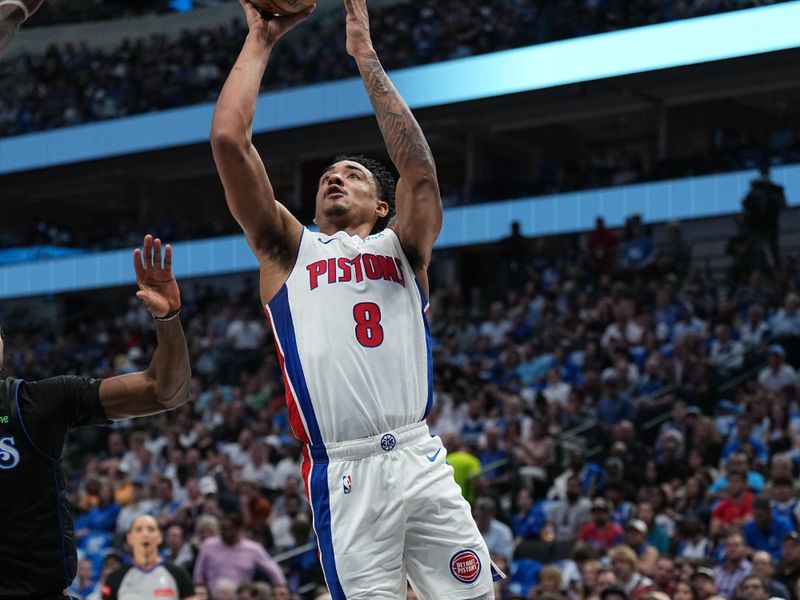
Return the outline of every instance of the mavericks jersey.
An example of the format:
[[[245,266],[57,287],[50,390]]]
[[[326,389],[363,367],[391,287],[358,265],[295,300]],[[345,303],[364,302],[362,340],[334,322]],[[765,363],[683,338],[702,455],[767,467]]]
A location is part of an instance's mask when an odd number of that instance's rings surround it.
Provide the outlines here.
[[[60,463],[66,433],[71,428],[91,424],[108,423],[99,399],[100,379],[63,376],[32,382],[9,378],[0,379],[0,600],[25,598],[32,599],[62,597],[62,592],[75,577],[77,560],[72,518],[66,504],[64,479]]]
[[[395,232],[388,228],[365,239],[342,232],[330,236],[304,229],[295,265],[283,287],[266,306],[284,374],[290,422],[295,436],[305,443],[315,445],[346,441],[375,435],[424,420],[430,410],[432,402],[432,366],[429,330],[426,316],[427,302]]]

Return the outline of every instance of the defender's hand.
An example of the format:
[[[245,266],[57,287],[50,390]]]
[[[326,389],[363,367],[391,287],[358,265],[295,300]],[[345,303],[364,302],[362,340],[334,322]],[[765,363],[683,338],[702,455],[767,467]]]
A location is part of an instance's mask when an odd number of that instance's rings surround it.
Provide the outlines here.
[[[276,42],[286,33],[301,22],[307,19],[317,6],[314,4],[305,10],[293,15],[285,16],[265,17],[257,7],[247,0],[239,0],[244,11],[250,32],[259,36],[267,45],[272,46]]]
[[[349,55],[355,57],[360,53],[374,51],[371,38],[369,26],[369,19],[366,0],[344,0],[347,15],[346,20],[346,33],[347,37],[346,48]]]
[[[168,244],[164,247],[163,266],[162,262],[162,247],[160,238],[153,239],[152,235],[148,234],[144,237],[143,250],[136,248],[133,254],[133,261],[139,290],[136,295],[143,303],[148,311],[155,317],[163,317],[180,309],[181,305],[179,289],[171,269],[172,263],[172,247]]]

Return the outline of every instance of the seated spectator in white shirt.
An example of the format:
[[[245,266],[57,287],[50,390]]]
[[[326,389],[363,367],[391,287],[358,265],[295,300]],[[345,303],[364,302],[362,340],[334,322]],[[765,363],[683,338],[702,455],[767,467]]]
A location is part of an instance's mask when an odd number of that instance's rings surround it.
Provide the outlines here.
[[[743,367],[745,351],[743,343],[732,339],[730,326],[726,324],[718,324],[715,329],[715,337],[712,343],[710,352],[709,361],[712,366],[716,369],[720,376],[727,377],[733,374]]]
[[[771,391],[778,391],[789,385],[794,385],[797,381],[797,374],[794,368],[789,365],[785,364],[785,351],[782,345],[778,344],[774,344],[769,347],[769,355],[768,366],[762,369],[758,376],[758,381],[760,385]]]
[[[791,292],[786,295],[784,302],[784,306],[775,313],[770,320],[770,325],[774,336],[791,336],[795,337],[800,336],[800,295],[794,292]]]
[[[764,344],[771,333],[770,327],[764,319],[765,312],[763,306],[756,304],[749,306],[747,319],[739,326],[739,337],[746,351],[751,351],[760,347]]]

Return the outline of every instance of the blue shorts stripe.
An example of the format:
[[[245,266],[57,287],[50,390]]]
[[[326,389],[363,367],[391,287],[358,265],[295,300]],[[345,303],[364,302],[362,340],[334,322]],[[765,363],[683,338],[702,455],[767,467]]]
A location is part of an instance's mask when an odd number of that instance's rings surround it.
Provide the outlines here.
[[[310,493],[313,511],[314,527],[320,551],[322,565],[327,584],[333,600],[347,600],[341,585],[337,571],[333,544],[330,501],[330,492],[328,482],[328,463],[327,458],[319,463],[314,461],[311,471],[310,482]]]
[[[423,419],[427,418],[432,408],[433,402],[433,388],[432,384],[433,378],[433,372],[432,349],[430,329],[429,323],[426,312],[429,305],[428,300],[418,281],[416,283],[420,296],[422,307],[422,317],[425,330],[426,348],[427,370],[427,397],[426,406]]]

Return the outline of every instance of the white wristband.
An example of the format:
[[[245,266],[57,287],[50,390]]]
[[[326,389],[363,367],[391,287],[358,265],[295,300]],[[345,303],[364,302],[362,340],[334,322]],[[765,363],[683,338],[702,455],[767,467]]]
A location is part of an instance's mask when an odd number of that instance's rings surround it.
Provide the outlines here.
[[[0,0],[0,7],[7,5],[17,6],[23,13],[24,17],[23,22],[27,20],[30,16],[29,11],[25,3],[21,0]]]

